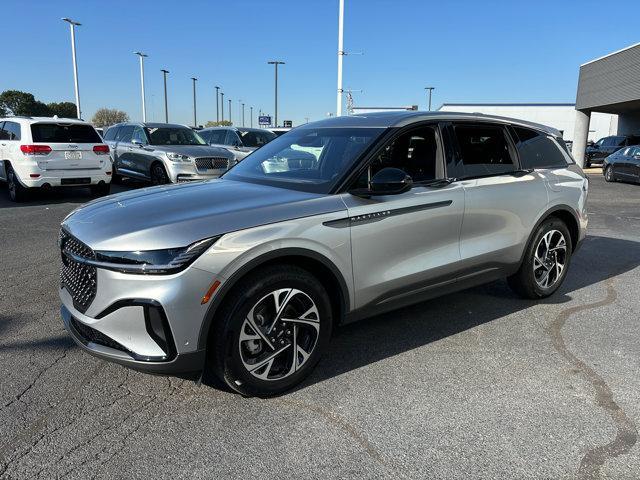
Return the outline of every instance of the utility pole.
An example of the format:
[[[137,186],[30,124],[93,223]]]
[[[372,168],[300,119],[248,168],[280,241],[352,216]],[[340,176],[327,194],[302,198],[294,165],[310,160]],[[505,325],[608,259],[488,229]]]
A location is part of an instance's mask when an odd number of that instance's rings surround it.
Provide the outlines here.
[[[191,77],[191,78],[193,82],[193,105],[194,123],[194,127],[198,126],[197,122],[196,109],[196,83],[198,79],[194,77]]]
[[[343,92],[342,81],[343,57],[345,54],[343,48],[343,34],[344,12],[344,0],[339,0],[339,17],[338,40],[338,65],[337,96],[336,116],[342,116],[342,96]]]
[[[72,20],[68,18],[62,18],[62,20],[69,23],[70,27],[71,36],[72,58],[73,67],[74,75],[74,87],[76,103],[77,117],[79,119],[81,119],[81,112],[79,90],[79,85],[77,63],[76,53],[75,30],[75,26],[81,26],[81,23]]]
[[[164,94],[165,114],[165,123],[168,123],[168,111],[167,90],[167,74],[171,72],[165,69],[160,69],[163,73],[164,87]]]
[[[222,92],[220,93],[221,101],[221,110],[220,108],[221,114],[221,120],[223,123],[224,119],[224,92]]]
[[[142,110],[142,115],[143,123],[146,122],[146,116],[145,93],[144,69],[144,58],[149,56],[141,52],[133,52],[134,54],[139,56],[140,69],[141,81],[141,88]]]
[[[432,91],[436,88],[434,87],[425,87],[425,90],[428,90],[428,111],[431,111],[431,109],[432,101],[431,103],[432,97]]]
[[[216,122],[218,122],[220,121],[219,114],[219,93],[218,93],[220,88],[219,86],[215,86],[216,92]]]
[[[286,63],[282,61],[274,60],[276,61],[268,61],[267,63],[275,66],[275,125],[277,128],[278,124],[278,65],[282,65]]]

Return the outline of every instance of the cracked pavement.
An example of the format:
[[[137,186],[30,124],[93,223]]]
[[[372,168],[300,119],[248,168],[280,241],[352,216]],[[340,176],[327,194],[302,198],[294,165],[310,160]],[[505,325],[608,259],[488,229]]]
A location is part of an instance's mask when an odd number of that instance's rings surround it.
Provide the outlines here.
[[[640,470],[640,446],[637,441],[640,418],[640,185],[606,184],[600,175],[592,174],[589,202],[590,220],[589,236],[573,259],[566,282],[556,296],[539,303],[517,299],[502,281],[457,293],[341,328],[313,376],[294,392],[269,400],[249,399],[188,379],[147,375],[99,360],[80,351],[67,336],[59,318],[57,230],[66,213],[90,198],[81,190],[39,194],[33,202],[18,206],[6,200],[6,187],[0,184],[0,478],[356,478],[533,478],[636,479]]]

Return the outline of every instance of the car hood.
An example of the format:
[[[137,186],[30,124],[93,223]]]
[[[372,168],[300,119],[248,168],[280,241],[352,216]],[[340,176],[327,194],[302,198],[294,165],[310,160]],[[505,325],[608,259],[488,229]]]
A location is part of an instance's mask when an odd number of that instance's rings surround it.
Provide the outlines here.
[[[207,145],[149,145],[146,149],[158,152],[171,152],[192,157],[202,157],[221,156],[225,158],[230,158],[232,157],[226,149]]]
[[[246,228],[298,218],[345,210],[345,206],[339,196],[315,194],[243,182],[219,179],[209,181],[169,186],[151,187],[109,196],[89,203],[77,209],[64,220],[62,226],[74,236],[95,250],[134,251],[183,247],[202,239]]]

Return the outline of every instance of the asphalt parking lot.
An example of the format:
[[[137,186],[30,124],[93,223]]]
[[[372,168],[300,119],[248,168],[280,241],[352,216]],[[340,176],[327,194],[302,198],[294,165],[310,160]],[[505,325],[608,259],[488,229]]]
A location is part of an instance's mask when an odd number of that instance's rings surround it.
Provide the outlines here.
[[[188,379],[145,375],[94,358],[80,351],[66,334],[59,318],[57,233],[60,221],[74,208],[91,198],[84,190],[43,193],[27,204],[10,204],[3,184],[0,190],[0,478],[472,478],[639,478],[640,462],[637,427],[640,423],[640,185],[607,184],[595,170],[591,178],[589,235],[574,259],[566,282],[556,295],[540,304],[515,298],[504,282],[497,282],[354,324],[339,330],[326,357],[300,389],[270,400],[249,399]],[[115,191],[139,187],[135,184],[115,187]]]

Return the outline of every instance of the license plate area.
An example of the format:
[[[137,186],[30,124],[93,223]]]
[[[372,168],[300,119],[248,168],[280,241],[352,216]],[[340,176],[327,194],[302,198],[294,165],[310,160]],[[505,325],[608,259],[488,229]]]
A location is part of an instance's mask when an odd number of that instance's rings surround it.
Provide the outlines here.
[[[82,152],[78,151],[65,151],[64,154],[64,158],[67,160],[78,160],[82,159]]]
[[[79,185],[90,184],[91,182],[91,178],[87,177],[85,178],[65,178],[61,179],[61,185]]]

